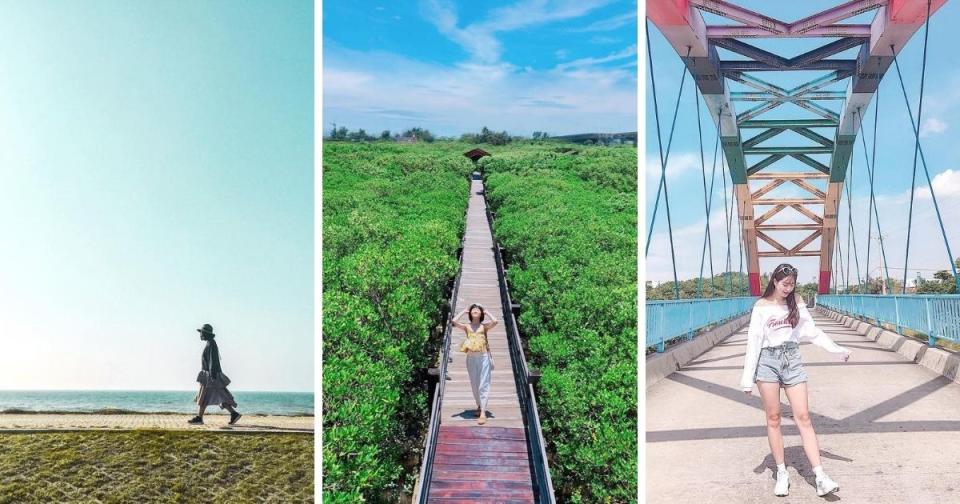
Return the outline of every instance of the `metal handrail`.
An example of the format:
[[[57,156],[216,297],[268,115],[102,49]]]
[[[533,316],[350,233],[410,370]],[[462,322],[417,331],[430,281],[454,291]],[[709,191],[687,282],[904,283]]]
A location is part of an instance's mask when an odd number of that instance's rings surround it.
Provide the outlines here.
[[[436,452],[437,438],[440,425],[441,413],[440,409],[444,392],[447,373],[447,366],[449,358],[452,326],[450,320],[455,309],[463,267],[464,246],[466,233],[464,229],[464,235],[461,239],[460,245],[458,273],[455,278],[454,285],[449,302],[449,312],[445,321],[445,326],[441,348],[438,382],[432,403],[430,421],[424,448],[424,455],[421,466],[418,483],[413,500],[422,504],[426,504],[429,493],[430,481]],[[465,222],[468,209],[464,211]]]
[[[821,295],[817,297],[817,304],[832,310],[864,319],[873,319],[880,323],[894,324],[898,333],[902,333],[904,328],[928,335],[928,346],[935,346],[937,341],[942,338],[960,344],[960,296],[954,294],[932,295],[876,295],[858,294],[856,295]]]
[[[748,296],[743,297],[707,298],[650,301],[646,301],[646,344],[648,348],[656,348],[657,352],[663,352],[667,341],[684,336],[689,339],[700,329],[730,320],[750,312],[757,298]]]
[[[513,310],[500,247],[495,240],[493,249],[498,276],[503,316],[507,332],[512,364],[525,426],[532,467],[536,484],[534,493],[537,503],[555,504],[554,491],[548,465],[545,444],[539,419],[533,385],[530,381],[531,376],[523,350]],[[488,206],[485,213],[493,235],[492,216]]]

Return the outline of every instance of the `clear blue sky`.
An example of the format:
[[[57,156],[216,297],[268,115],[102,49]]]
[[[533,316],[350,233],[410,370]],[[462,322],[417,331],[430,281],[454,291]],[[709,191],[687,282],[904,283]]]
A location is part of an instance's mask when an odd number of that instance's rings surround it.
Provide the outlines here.
[[[955,258],[960,255],[960,225],[951,217],[960,211],[960,144],[956,140],[960,127],[960,70],[955,63],[957,56],[952,28],[960,24],[960,12],[955,2],[948,2],[931,19],[921,139]],[[891,277],[902,278],[914,147],[914,140],[895,69],[891,66],[880,86],[880,109],[875,186]],[[693,88],[687,76],[668,168],[668,181],[679,277],[692,278],[698,275],[705,222],[702,179]],[[927,278],[935,271],[950,268],[928,190],[919,161],[908,279],[913,279],[918,271]],[[651,23],[650,40],[659,102],[664,149],[683,69],[678,55]],[[869,187],[861,137],[857,138],[852,179],[854,231],[857,237],[861,276],[865,275]],[[651,218],[660,172],[649,72],[647,68],[646,104],[646,227]],[[662,200],[647,262],[648,280],[672,280],[666,217]],[[738,1],[734,3],[789,22],[837,5],[837,1],[785,2]],[[923,41],[923,27],[902,51],[899,60],[915,116],[920,86]],[[723,224],[722,186],[718,172],[711,225],[714,241],[715,271],[723,271],[726,253],[726,234]],[[830,41],[754,39],[753,44],[788,58]],[[707,174],[709,183],[716,132],[701,101]],[[806,72],[788,79],[768,72],[757,76],[788,88],[826,72]],[[801,282],[815,281],[819,258],[790,258],[800,269]],[[809,117],[809,113],[789,104],[761,118]],[[841,202],[839,238],[847,258],[847,198]],[[811,141],[785,134],[763,145],[808,145]],[[871,150],[876,96],[864,118],[868,146]],[[871,277],[879,275],[880,258],[875,240],[870,259]],[[761,272],[770,272],[782,259],[761,259]],[[806,235],[781,233],[785,245],[792,246]],[[777,197],[808,195],[798,188],[770,194]],[[739,270],[737,235],[732,238],[734,271]],[[873,19],[874,11],[843,22],[866,23]],[[784,160],[777,171],[807,170]],[[706,14],[707,24],[735,24]],[[845,92],[848,80],[829,89]],[[721,50],[721,59],[743,58]],[[854,58],[853,49],[832,58]],[[737,111],[744,111],[751,103],[736,102]],[[785,215],[780,222],[805,222]],[[840,101],[824,105],[838,111]],[[750,90],[739,84],[730,87],[736,91]],[[744,131],[745,139],[758,131]]]
[[[238,390],[313,390],[313,9],[311,1],[192,2],[188,1],[137,2],[99,0],[70,2],[38,1],[0,3],[0,230],[0,389],[192,389],[203,349],[195,328],[212,322],[218,334],[224,367]]]
[[[325,132],[335,124],[353,129],[364,128],[368,133],[422,126],[444,136],[477,131],[483,126],[525,135],[541,130],[554,134],[636,131],[637,79],[637,5],[635,1],[567,0],[473,2],[437,0],[370,1],[331,0],[324,2],[323,125]]]

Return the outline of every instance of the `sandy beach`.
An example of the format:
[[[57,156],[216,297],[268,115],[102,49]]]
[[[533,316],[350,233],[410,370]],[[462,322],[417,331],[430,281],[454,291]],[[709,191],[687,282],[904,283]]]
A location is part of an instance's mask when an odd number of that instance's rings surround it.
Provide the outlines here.
[[[31,431],[136,430],[151,429],[185,431],[208,431],[230,433],[255,432],[280,432],[313,434],[315,417],[307,416],[252,415],[244,415],[236,425],[228,425],[229,416],[220,414],[208,414],[204,416],[204,425],[190,425],[186,423],[193,415],[176,413],[125,413],[121,414],[79,413],[17,413],[13,414],[0,414],[0,432],[9,431]]]

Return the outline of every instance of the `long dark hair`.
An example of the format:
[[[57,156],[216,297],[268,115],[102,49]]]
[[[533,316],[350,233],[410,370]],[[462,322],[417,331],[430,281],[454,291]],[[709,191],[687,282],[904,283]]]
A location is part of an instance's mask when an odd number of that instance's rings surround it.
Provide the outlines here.
[[[767,286],[762,297],[766,299],[770,298],[775,290],[775,283],[789,276],[793,276],[795,283],[797,278],[798,272],[796,268],[787,263],[782,263],[776,267],[771,275]],[[786,296],[789,313],[787,319],[792,327],[796,327],[799,321],[799,311],[795,296],[796,288]]]
[[[478,323],[481,323],[484,318],[485,314],[483,307],[475,303],[470,306],[467,313],[468,315],[468,319],[471,323],[473,322],[472,313],[473,309],[476,308],[480,309],[481,312]]]

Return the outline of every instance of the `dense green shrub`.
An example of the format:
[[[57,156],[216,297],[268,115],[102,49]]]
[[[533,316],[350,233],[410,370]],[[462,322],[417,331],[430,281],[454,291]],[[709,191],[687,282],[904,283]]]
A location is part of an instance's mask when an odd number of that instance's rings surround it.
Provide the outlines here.
[[[636,502],[637,486],[637,319],[636,148],[584,148],[577,155],[530,148],[500,152],[481,161],[486,179],[488,202],[496,213],[494,232],[511,260],[508,275],[513,297],[523,305],[518,324],[529,345],[528,360],[544,373],[537,389],[540,416],[551,459],[551,471],[558,502]]]
[[[323,175],[323,431],[324,475],[323,498],[324,502],[393,501],[411,486],[417,471],[410,471],[410,458],[419,455],[429,405],[421,374],[431,363],[430,329],[437,324],[446,286],[458,271],[457,250],[463,230],[471,162],[456,152],[420,145],[330,143],[324,146]]]

